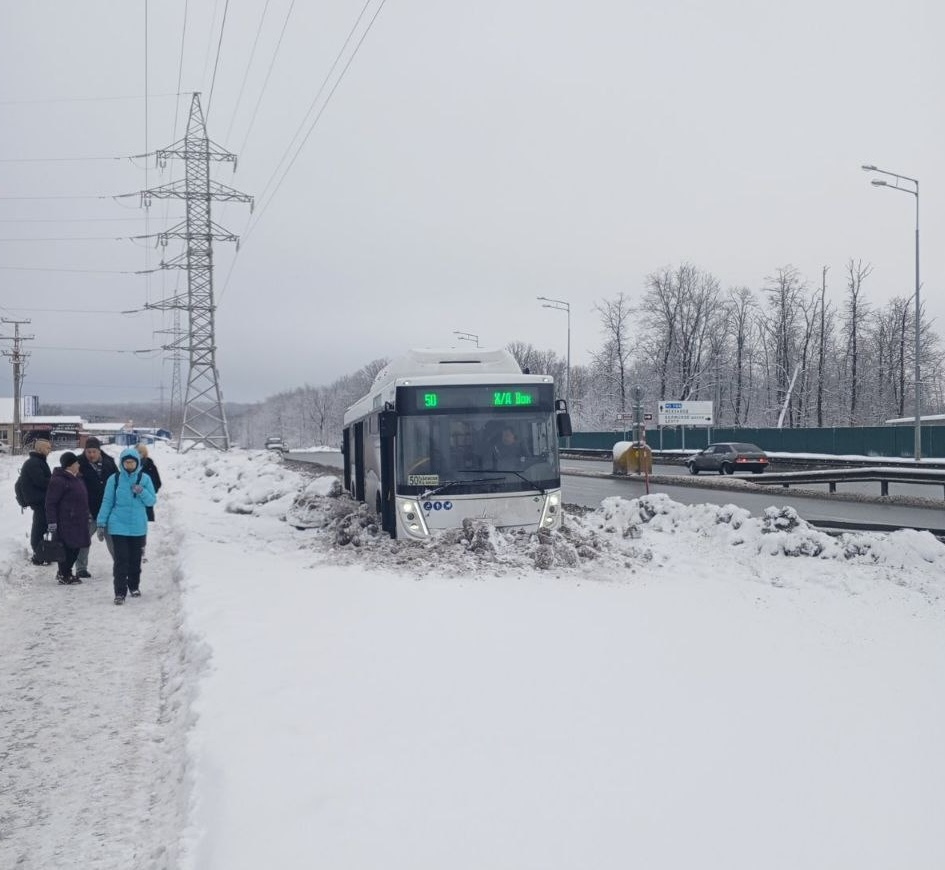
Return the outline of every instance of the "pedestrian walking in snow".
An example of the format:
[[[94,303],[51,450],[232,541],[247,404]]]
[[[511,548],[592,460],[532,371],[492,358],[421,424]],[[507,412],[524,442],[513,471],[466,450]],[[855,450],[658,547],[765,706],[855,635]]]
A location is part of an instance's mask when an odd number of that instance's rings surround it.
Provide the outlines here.
[[[59,560],[57,579],[60,584],[67,585],[83,582],[72,571],[80,549],[90,544],[88,497],[85,485],[79,474],[79,461],[75,453],[65,451],[60,458],[60,466],[52,472],[45,499],[45,514],[47,518],[47,531],[58,537],[64,548],[63,558]]]
[[[144,473],[140,456],[134,448],[126,448],[120,455],[119,470],[106,481],[102,503],[97,518],[97,535],[103,541],[107,531],[112,537],[114,565],[113,569],[115,605],[123,604],[126,596],[139,597],[142,553],[146,539],[148,522],[146,507],[156,504],[156,494],[150,477]]]
[[[97,517],[103,499],[105,483],[111,475],[117,472],[118,468],[113,458],[102,450],[100,440],[93,436],[86,440],[84,449],[78,458],[81,476],[85,484],[88,494],[89,522],[90,537],[96,530]],[[86,546],[79,550],[75,565],[75,575],[79,578],[91,578],[88,566],[90,546]],[[111,536],[106,533],[105,542],[110,556],[114,558]]]
[[[142,467],[144,471],[151,479],[156,494],[158,493],[162,485],[161,477],[154,461],[149,455],[148,446],[142,443],[135,446],[142,460]],[[153,522],[155,518],[153,506],[147,506],[147,514],[149,522]]]
[[[33,565],[47,565],[40,554],[39,549],[47,528],[47,520],[45,508],[46,491],[50,481],[51,473],[47,458],[52,449],[52,443],[45,439],[37,439],[21,469],[20,477],[24,500],[33,512],[30,539]]]

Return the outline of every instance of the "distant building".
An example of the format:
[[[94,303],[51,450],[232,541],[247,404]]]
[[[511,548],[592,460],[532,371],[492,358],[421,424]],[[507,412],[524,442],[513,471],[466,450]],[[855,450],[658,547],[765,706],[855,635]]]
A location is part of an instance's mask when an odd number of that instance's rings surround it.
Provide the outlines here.
[[[57,449],[83,447],[87,438],[94,435],[104,443],[113,443],[121,445],[133,445],[141,442],[170,441],[173,434],[167,429],[151,427],[134,427],[131,421],[121,422],[104,422],[88,423],[79,416],[46,415],[35,412],[38,407],[37,396],[21,397],[21,443],[25,446],[40,438],[49,439]],[[14,399],[0,397],[0,442],[12,447]]]
[[[78,446],[83,423],[82,418],[78,416],[46,415],[34,413],[36,407],[35,396],[21,398],[21,412],[20,429],[22,437],[21,441],[23,445],[27,445],[39,438],[44,438],[52,441],[55,447],[60,448]],[[13,444],[14,418],[14,400],[10,398],[0,398],[0,441],[9,446]],[[28,408],[31,413],[25,413]]]

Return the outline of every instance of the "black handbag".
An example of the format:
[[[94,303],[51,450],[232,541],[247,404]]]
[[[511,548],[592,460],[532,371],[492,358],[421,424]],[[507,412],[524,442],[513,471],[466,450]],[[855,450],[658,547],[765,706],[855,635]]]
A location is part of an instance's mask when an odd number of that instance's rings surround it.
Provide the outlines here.
[[[41,541],[38,550],[38,555],[43,562],[54,563],[64,561],[65,557],[65,548],[63,543],[60,539],[57,534],[47,532]]]

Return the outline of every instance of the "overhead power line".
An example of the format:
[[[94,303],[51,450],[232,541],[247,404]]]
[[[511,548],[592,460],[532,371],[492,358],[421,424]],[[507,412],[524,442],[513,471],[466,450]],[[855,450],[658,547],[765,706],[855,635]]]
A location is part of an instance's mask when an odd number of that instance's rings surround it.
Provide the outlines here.
[[[226,0],[223,13],[219,37],[214,64],[209,95],[207,104],[206,119],[208,122],[212,105],[215,84],[225,29],[229,4],[229,0]]]
[[[119,161],[134,158],[125,156],[77,156],[73,157],[39,157],[17,158],[0,158],[0,163],[25,163],[48,162],[76,162],[99,161]]]
[[[161,348],[125,349],[103,348],[72,347],[62,346],[35,346],[34,349],[38,350],[101,353],[112,353],[138,355],[158,353],[163,349]]]
[[[110,195],[35,195],[19,196],[15,195],[11,196],[3,195],[0,200],[20,201],[25,200],[67,200],[90,199],[99,200],[114,199],[117,197]]]
[[[180,95],[181,86],[185,43],[186,39],[188,8],[188,0],[185,0],[184,7],[183,23],[182,27],[178,76],[177,89],[177,101],[175,106],[174,127],[172,139],[174,141],[178,140],[176,136],[179,115]]]
[[[103,314],[126,315],[133,312],[119,310],[97,309],[87,309],[43,308],[32,306],[20,307],[0,306],[0,310],[9,311],[41,312],[48,313],[96,314]]]
[[[143,216],[125,216],[127,217],[107,218],[91,217],[81,218],[0,218],[0,223],[78,223],[101,222],[135,222],[148,220],[148,218]],[[179,221],[184,218],[172,218]]]
[[[0,265],[0,270],[7,271],[31,271],[46,272],[69,273],[103,274],[124,275],[138,275],[142,273],[130,270],[115,270],[72,268],[46,267],[18,266]]]
[[[368,24],[355,45],[354,49],[328,93],[321,107],[312,121],[304,137],[296,149],[294,154],[268,199],[262,206],[252,224],[247,231],[244,237],[245,242],[261,220],[270,203],[272,202],[302,151],[324,112],[327,108],[334,94],[347,72],[378,16],[385,4],[386,0],[381,0]]]
[[[0,106],[5,105],[29,105],[54,103],[87,102],[114,101],[131,100],[131,101],[143,99],[142,95],[138,94],[139,95],[117,96],[76,97],[70,98],[45,98],[25,100],[0,100]],[[155,98],[178,97],[180,93],[164,93],[160,94],[151,94],[149,98]]]
[[[381,0],[378,6],[336,81],[330,90],[321,108],[316,115],[304,137],[297,147],[296,151],[269,198],[264,204],[255,221],[247,220],[247,228],[243,235],[243,245],[258,224],[263,212],[273,200],[311,134],[328,105],[332,97],[358,52],[384,5],[387,0]],[[299,129],[290,141],[290,149],[298,134],[312,110],[345,49],[371,1],[366,0],[365,4],[358,16],[353,26],[320,87]],[[228,271],[219,295],[221,300],[226,291],[235,268],[241,248],[238,248]],[[280,160],[276,170],[266,186],[268,188],[285,157],[285,153]],[[283,27],[283,34],[293,7],[291,5]],[[257,101],[257,111],[259,106],[259,101]],[[282,37],[280,33],[280,45]],[[262,194],[258,199],[262,200]],[[249,131],[246,136],[248,140]],[[245,148],[246,139],[243,144]],[[255,110],[253,117],[255,120]]]
[[[279,53],[286,30],[295,5],[295,0],[292,0],[287,11],[278,40],[259,95],[256,102],[250,122],[242,143],[239,149],[237,149],[238,153],[244,153],[251,133],[262,101],[267,89],[274,66]]]
[[[56,237],[0,237],[0,242],[37,242],[60,241],[121,241],[134,240],[148,237],[146,236],[97,236],[76,237],[70,236],[60,236]]]
[[[246,66],[229,125],[223,140],[225,142],[229,141],[229,137],[233,127],[245,89],[249,73],[251,69],[270,3],[270,0],[266,0],[259,22],[256,29],[256,35],[253,44]]]
[[[366,11],[372,0],[365,0],[365,2],[313,98],[309,105],[303,118],[290,140],[287,147],[281,156],[272,174],[264,186],[259,196],[260,202],[264,201],[270,187],[282,168],[283,164],[308,122],[310,117],[315,110],[322,95],[360,23]]]

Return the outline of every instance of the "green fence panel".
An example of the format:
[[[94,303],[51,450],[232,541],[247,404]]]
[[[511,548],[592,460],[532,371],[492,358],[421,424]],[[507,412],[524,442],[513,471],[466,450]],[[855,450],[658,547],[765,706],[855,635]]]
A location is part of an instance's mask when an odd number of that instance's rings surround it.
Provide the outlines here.
[[[790,429],[762,428],[671,428],[647,431],[647,441],[654,450],[683,450],[693,452],[703,449],[709,442],[734,441],[753,443],[770,452],[912,458],[914,454],[914,428],[906,426],[876,426],[870,427],[794,428]],[[623,430],[600,432],[574,432],[570,439],[572,448],[609,450],[617,441],[632,440],[632,433]],[[922,426],[922,457],[945,459],[945,426]]]

